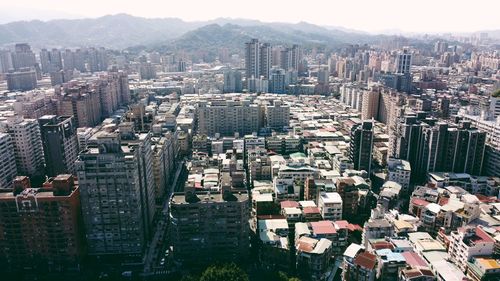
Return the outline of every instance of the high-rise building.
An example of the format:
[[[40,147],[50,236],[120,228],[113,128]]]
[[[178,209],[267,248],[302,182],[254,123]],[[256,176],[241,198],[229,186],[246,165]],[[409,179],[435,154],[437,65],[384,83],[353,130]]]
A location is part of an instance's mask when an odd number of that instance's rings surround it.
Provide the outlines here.
[[[62,57],[60,50],[56,49],[49,50],[45,49],[42,49],[40,53],[40,57],[41,67],[42,72],[47,73],[55,72],[61,70],[63,66]]]
[[[327,68],[326,68],[323,67],[318,70],[317,79],[318,83],[324,85],[328,85],[329,81],[329,72]]]
[[[7,87],[9,91],[14,91],[18,90],[22,91],[26,91],[34,89],[37,87],[37,76],[35,70],[32,68],[21,68],[16,71],[10,71],[6,74],[7,82]]]
[[[71,70],[60,70],[58,71],[52,72],[50,73],[51,85],[54,86],[69,82],[73,77],[73,71]]]
[[[141,63],[139,70],[140,75],[141,79],[146,80],[152,79],[156,79],[156,66],[152,64],[147,62],[145,63]]]
[[[108,66],[108,58],[107,51],[105,48],[101,47],[102,48],[90,48],[86,49],[86,55],[89,68],[90,72],[105,71],[107,70]]]
[[[404,49],[404,50],[398,53],[396,61],[396,73],[399,74],[409,74],[410,72],[411,65],[412,61],[412,55],[408,49]]]
[[[282,131],[284,127],[288,127],[290,118],[290,107],[287,105],[283,105],[282,101],[278,100],[275,100],[273,105],[269,105],[265,107],[266,115],[265,113],[267,127],[268,127],[274,130]]]
[[[443,148],[445,152],[443,164],[443,171],[450,171],[458,173],[467,173],[473,175],[480,175],[482,170],[484,157],[486,137],[486,133],[471,127],[470,122],[462,122],[458,128],[449,128],[447,132],[447,138]]]
[[[16,162],[15,157],[14,148],[10,134],[0,132],[0,189],[10,188],[12,184],[12,181],[17,174]]]
[[[0,50],[0,73],[6,73],[11,69],[13,69],[13,65],[11,52],[8,50]]]
[[[259,71],[259,75],[269,79],[270,75],[270,71],[272,64],[272,51],[271,47],[269,43],[262,43],[259,50],[260,52],[260,61],[259,65],[260,69]]]
[[[75,122],[73,116],[65,116],[45,115],[38,119],[39,124],[42,137],[42,141],[44,152],[46,167],[46,173],[49,177],[58,175],[59,174],[68,173],[75,174],[75,163],[78,153],[78,146]]]
[[[249,101],[231,101],[212,100],[200,102],[197,108],[198,124],[198,133],[213,136],[217,133],[227,136],[234,136],[234,133],[238,132],[241,136],[255,132],[258,132],[261,127],[262,123],[261,109],[259,105],[250,103]]]
[[[252,77],[256,78],[260,77],[260,44],[258,40],[259,39],[253,39],[249,42],[245,43],[245,57],[246,79],[252,78]]]
[[[202,265],[216,261],[230,261],[243,260],[249,255],[249,229],[250,210],[248,193],[232,193],[224,188],[221,193],[202,193],[194,194],[191,190],[184,193],[176,193],[171,197],[170,206],[171,229],[174,259],[190,264]]]
[[[364,91],[362,95],[362,99],[361,118],[364,120],[369,119],[373,119],[371,118],[377,119],[379,114],[380,89],[377,87],[372,87],[372,88]]]
[[[69,49],[65,49],[63,53],[62,54],[63,66],[64,70],[74,70],[75,68],[75,60],[74,53]]]
[[[271,76],[269,82],[269,92],[272,93],[284,94],[287,85],[285,84],[286,76],[285,71],[282,69],[273,69],[271,73]]]
[[[76,49],[73,54],[73,58],[74,68],[81,72],[86,72],[88,71],[86,65],[86,51],[82,49]]]
[[[269,79],[270,71],[272,63],[272,51],[271,46],[267,43],[260,43],[257,39],[253,39],[249,42],[245,43],[245,58],[246,78],[247,80],[253,77],[258,78],[262,76],[265,78]]]
[[[466,173],[474,175],[480,175],[483,167],[486,139],[486,133],[480,131],[471,127],[470,122],[462,122],[457,126],[451,127],[448,123],[438,122],[435,119],[425,118],[425,113],[417,113],[417,115],[403,117],[396,126],[396,133],[390,138],[395,138],[396,146],[395,157],[409,161],[412,169],[412,181],[420,181],[424,179],[427,172],[445,172]]]
[[[412,179],[412,182],[423,180],[425,178],[426,170],[421,168],[424,156],[423,152],[425,146],[423,129],[427,124],[421,121],[426,117],[425,113],[420,113],[416,115],[407,115],[400,119],[396,124],[395,130],[390,137],[394,138],[393,142],[395,146],[393,151],[391,157],[397,158],[409,161],[413,170],[411,175]]]
[[[286,71],[292,69],[293,69],[292,64],[292,49],[290,48],[283,48],[280,53],[280,68],[284,69]]]
[[[100,256],[105,255],[118,255],[125,256],[131,260],[141,260],[148,240],[151,236],[152,224],[155,208],[155,197],[153,167],[153,160],[151,146],[151,135],[147,133],[135,134],[132,123],[120,123],[117,128],[104,128],[97,132],[88,140],[87,149],[80,153],[76,162],[76,167],[81,193],[81,199],[88,251],[90,255]]]
[[[302,59],[302,51],[299,45],[294,44],[292,47],[291,64],[292,69],[293,69],[297,71],[299,70]]]
[[[36,63],[36,60],[35,55],[32,51],[30,45],[26,43],[20,43],[15,45],[15,49],[12,53],[12,63],[13,67],[15,70],[19,70],[23,68],[31,68],[35,67]]]
[[[27,176],[33,179],[44,177],[45,173],[44,172],[45,166],[43,148],[39,124],[36,119],[25,119],[21,116],[15,115],[6,118],[4,126],[6,131],[11,137],[14,148],[17,170],[19,175]]]
[[[354,165],[354,169],[359,170],[365,170],[370,176],[371,170],[372,157],[373,143],[373,121],[363,121],[351,127],[350,159]]]
[[[242,83],[242,76],[240,71],[236,70],[231,70],[224,72],[224,84],[223,89],[224,93],[237,93],[241,92],[243,88]]]
[[[269,91],[269,80],[262,77],[258,77],[260,78],[253,78],[247,79],[247,87],[249,92],[252,93],[264,93]]]
[[[85,254],[83,235],[84,231],[81,224],[80,191],[77,183],[71,175],[60,175],[50,179],[39,188],[31,188],[29,177],[21,176],[15,178],[13,190],[0,191],[0,232],[3,236],[0,240],[0,261],[2,265],[2,272],[9,271],[15,272],[29,267],[37,272],[58,272],[79,271],[82,260]]]
[[[60,98],[57,110],[58,115],[70,116],[74,117],[76,127],[92,127],[98,124],[102,118],[102,102],[100,98],[99,92],[88,84],[68,84],[63,88],[63,92]]]
[[[336,191],[340,196],[342,200],[342,218],[350,218],[357,215],[358,209],[359,194],[359,190],[355,183],[354,179],[350,177],[338,177],[335,183]]]

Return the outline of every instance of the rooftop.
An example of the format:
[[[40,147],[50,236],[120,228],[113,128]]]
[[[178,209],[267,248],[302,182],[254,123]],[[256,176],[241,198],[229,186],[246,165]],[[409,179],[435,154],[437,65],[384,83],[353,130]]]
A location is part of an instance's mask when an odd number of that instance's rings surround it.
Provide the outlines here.
[[[354,260],[354,264],[355,264],[362,267],[366,269],[373,270],[375,267],[377,260],[376,256],[368,252],[364,252],[357,255]]]
[[[336,232],[335,226],[333,225],[331,221],[320,221],[316,222],[311,222],[310,224],[315,235],[330,234],[335,234]]]
[[[328,203],[332,204],[337,203],[342,203],[342,199],[340,195],[338,193],[334,192],[322,192],[321,194],[321,198],[323,202],[328,204]]]

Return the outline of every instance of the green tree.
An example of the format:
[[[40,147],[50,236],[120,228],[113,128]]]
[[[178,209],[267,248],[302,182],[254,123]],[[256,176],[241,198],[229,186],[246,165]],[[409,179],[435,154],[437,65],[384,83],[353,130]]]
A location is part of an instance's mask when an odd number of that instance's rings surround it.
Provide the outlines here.
[[[209,267],[203,272],[201,276],[200,281],[249,281],[248,275],[240,268],[233,263],[229,263],[231,264],[215,265]]]

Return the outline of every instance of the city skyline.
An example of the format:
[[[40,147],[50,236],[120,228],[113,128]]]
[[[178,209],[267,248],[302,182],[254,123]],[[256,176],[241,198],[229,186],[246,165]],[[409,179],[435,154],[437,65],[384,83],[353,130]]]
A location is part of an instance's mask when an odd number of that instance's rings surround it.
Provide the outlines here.
[[[473,281],[500,280],[500,34],[495,12],[498,5],[479,0],[463,6],[447,1],[401,3],[391,0],[366,3],[249,1],[242,4],[225,0],[196,3],[192,0],[170,3],[144,0],[132,6],[129,1],[78,1],[18,0],[21,10],[0,6],[0,23],[5,12],[25,18],[63,17],[67,20],[17,22],[0,25],[0,270],[3,280],[74,281],[261,281]],[[448,31],[440,34],[406,33],[394,35],[372,34],[358,30],[385,28]],[[31,13],[39,9],[58,9],[51,13]],[[469,28],[474,33],[451,33]]]
[[[362,3],[334,2],[320,1],[309,7],[287,5],[282,1],[269,2],[258,0],[242,9],[231,1],[221,0],[200,3],[190,0],[174,3],[164,3],[154,0],[146,0],[139,6],[127,1],[114,1],[98,2],[93,0],[80,3],[76,13],[74,0],[70,3],[63,1],[44,0],[40,1],[22,0],[15,3],[0,4],[0,10],[9,12],[0,12],[2,18],[1,23],[23,20],[40,20],[92,18],[123,13],[139,17],[152,18],[178,18],[188,22],[199,21],[208,21],[220,18],[258,20],[265,23],[276,22],[294,23],[303,22],[340,29],[345,28],[372,33],[391,34],[418,33],[467,33],[500,29],[500,24],[496,19],[495,11],[500,8],[500,4],[492,1],[482,0],[476,1],[474,6],[457,5],[452,1],[436,1],[425,0],[411,7],[411,11],[406,12],[394,12],[400,4],[397,0],[366,1]]]

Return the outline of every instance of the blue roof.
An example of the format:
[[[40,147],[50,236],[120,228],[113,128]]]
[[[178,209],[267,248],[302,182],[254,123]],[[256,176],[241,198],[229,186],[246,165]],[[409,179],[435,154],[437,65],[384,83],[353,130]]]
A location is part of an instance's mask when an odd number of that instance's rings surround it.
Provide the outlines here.
[[[387,249],[379,249],[381,250],[376,250],[376,252],[377,256],[382,257],[382,259],[384,263],[385,262],[406,262],[406,260],[402,254],[400,253],[395,253],[391,251],[393,250]],[[385,255],[385,258],[383,258],[384,257]]]

